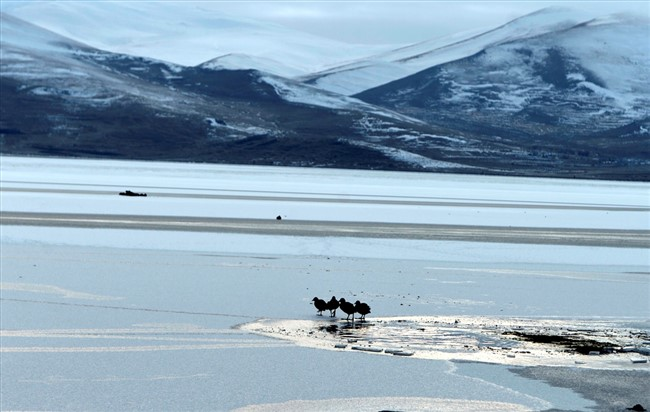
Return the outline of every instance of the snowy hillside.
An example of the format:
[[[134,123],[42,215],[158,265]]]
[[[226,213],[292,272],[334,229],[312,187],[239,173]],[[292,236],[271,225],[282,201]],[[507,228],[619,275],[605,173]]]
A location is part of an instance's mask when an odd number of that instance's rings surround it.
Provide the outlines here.
[[[434,123],[445,117],[454,121],[475,122],[477,129],[489,125],[496,128],[504,125],[511,132],[517,130],[532,136],[554,135],[574,139],[578,136],[627,126],[635,122],[647,122],[650,114],[650,48],[638,46],[648,39],[650,28],[648,21],[622,16],[610,16],[539,34],[532,37],[509,36],[466,57],[433,66],[412,75],[361,93],[357,96],[371,103],[387,106]],[[648,128],[641,125],[633,126],[639,134]],[[538,13],[532,17],[544,16],[548,13]]]
[[[10,9],[10,14],[72,39],[80,41],[102,50],[151,58],[188,66],[194,66],[214,59],[223,64],[222,68],[256,69],[287,77],[314,72],[342,62],[367,56],[377,52],[382,48],[347,44],[318,37],[269,23],[230,17],[214,9],[209,2],[65,2],[26,2]]]
[[[113,59],[125,61],[130,57],[106,53],[3,13],[1,14],[0,37],[1,77],[4,82],[14,82],[19,84],[18,91],[46,99],[62,99],[67,105],[100,107],[105,108],[113,104],[124,104],[128,102],[145,101],[159,110],[172,110],[182,113],[189,112],[183,102],[175,99],[173,91],[163,87],[138,80],[132,76],[126,78],[115,71],[107,68],[104,64]],[[181,67],[164,63],[156,63],[164,73],[171,77]],[[20,107],[21,101],[3,105],[3,113]],[[45,113],[56,119],[56,111],[51,108],[51,113]],[[4,89],[7,99],[13,91]],[[8,121],[9,117],[5,117],[4,124]]]
[[[511,42],[534,38],[545,34],[558,33],[586,24],[594,24],[596,16],[573,10],[558,8],[549,8],[520,18],[494,29],[481,29],[427,41],[330,69],[303,77],[304,81],[324,89],[350,95],[411,75],[428,68],[469,57],[489,48]],[[638,55],[638,44],[648,39],[647,22],[633,21],[634,26],[646,26],[645,37],[643,31],[635,33],[632,41],[622,32],[612,33],[618,42],[606,50],[599,50],[605,54],[613,53],[619,56],[629,56],[633,59],[641,57],[640,61],[634,61],[635,65],[641,64],[647,57],[647,47],[645,57]],[[579,48],[583,54],[591,44],[595,39],[584,38],[575,40],[574,44],[566,44],[567,47]],[[622,48],[618,48],[619,41],[624,39],[628,43]],[[613,72],[605,75],[616,78],[618,73]],[[609,37],[610,33],[600,32],[599,36]],[[629,54],[629,48],[637,48],[636,52]],[[637,67],[639,73],[644,67]]]
[[[334,61],[336,56],[350,57],[352,48],[328,49],[327,42],[298,36],[289,41],[283,34],[296,34],[278,27],[214,16],[196,3],[156,3],[160,8],[145,13],[153,3],[47,2],[29,3],[12,8],[12,13],[35,14],[29,22],[2,12],[0,60],[0,149],[7,154],[41,155],[395,170],[422,170],[461,173],[644,180],[650,179],[650,151],[647,144],[650,130],[648,48],[638,47],[647,38],[649,23],[617,17],[585,20],[555,8],[528,15],[491,31],[454,36],[403,48],[305,82],[273,73],[284,72],[295,76],[316,61]],[[259,34],[267,41],[284,46],[283,52],[251,55],[245,52]],[[368,79],[385,83],[352,96],[321,88],[336,79],[336,87],[366,87]],[[214,57],[208,46],[222,39],[238,51]],[[189,65],[168,62],[163,53],[176,54],[176,60],[197,59]],[[110,28],[94,28],[97,20],[111,18],[117,23]],[[34,24],[41,19],[47,27],[72,35],[67,37]],[[122,47],[134,53],[147,49],[146,55],[111,52]],[[160,52],[163,60],[146,57]],[[72,24],[55,27],[67,18]]]
[[[440,130],[404,116],[353,98],[328,92],[288,79],[252,70],[224,70],[210,64],[188,67],[140,57],[106,52],[79,43],[2,13],[2,55],[0,81],[0,138],[3,153],[69,156],[305,166],[384,169],[456,171],[468,167],[453,161],[441,161],[443,147],[433,151],[407,147],[410,139],[441,134]]]

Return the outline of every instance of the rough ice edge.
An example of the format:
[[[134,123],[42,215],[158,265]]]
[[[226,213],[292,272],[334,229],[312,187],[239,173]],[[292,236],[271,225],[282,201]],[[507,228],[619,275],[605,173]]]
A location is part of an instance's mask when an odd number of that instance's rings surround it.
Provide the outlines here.
[[[650,319],[557,319],[472,316],[401,316],[397,317],[368,318],[366,322],[357,321],[357,325],[369,325],[375,330],[374,335],[369,327],[364,335],[364,327],[354,330],[354,322],[334,318],[330,321],[262,319],[239,325],[240,329],[266,336],[290,341],[300,346],[329,350],[357,351],[382,356],[402,355],[421,359],[466,361],[517,366],[549,366],[580,367],[600,369],[630,369],[650,371],[648,354],[641,354],[635,350],[650,352],[649,342],[641,337],[650,333]],[[622,347],[636,348],[627,352],[585,355],[566,352],[563,347],[550,344],[534,343],[504,338],[502,334],[509,331],[518,331],[553,334],[583,333],[585,339],[613,341]],[[646,324],[644,329],[629,328],[624,325],[631,322]],[[341,334],[335,335],[323,329],[336,324]],[[443,337],[433,334],[425,335],[426,330],[443,331]],[[345,326],[352,326],[348,334],[342,334]],[[636,339],[631,337],[631,332],[638,334]]]

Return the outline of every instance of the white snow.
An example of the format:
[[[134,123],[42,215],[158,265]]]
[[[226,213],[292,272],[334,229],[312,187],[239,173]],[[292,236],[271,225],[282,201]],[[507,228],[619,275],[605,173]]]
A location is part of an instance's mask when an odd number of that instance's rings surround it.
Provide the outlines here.
[[[582,27],[574,29],[571,36],[562,37],[559,42],[559,46],[566,48],[579,59],[581,65],[589,70],[594,74],[605,84],[605,88],[592,84],[583,83],[583,85],[595,91],[596,95],[614,99],[620,107],[629,111],[628,115],[647,115],[648,109],[633,110],[635,106],[648,104],[648,84],[650,84],[650,71],[646,69],[650,64],[650,48],[638,45],[647,44],[650,38],[650,21],[639,17],[635,18],[627,16],[607,16],[596,19]]]
[[[230,67],[266,69],[277,75],[290,76],[321,70],[329,65],[373,54],[384,48],[378,46],[352,45],[323,38],[263,22],[229,16],[211,6],[210,2],[191,1],[175,2],[103,2],[27,2],[19,5],[13,4],[7,13],[65,36],[108,51],[146,57],[188,66],[198,65],[223,56],[232,55],[225,59],[219,59],[216,63]],[[264,62],[262,67],[255,67],[259,62]]]
[[[275,88],[277,94],[286,101],[337,109],[353,109],[360,106],[367,107],[371,106],[357,99],[329,92],[297,82],[293,82],[279,77],[271,76],[264,76],[260,79]]]
[[[272,75],[264,75],[259,79],[273,87],[278,95],[287,101],[291,102],[342,110],[362,110],[386,118],[407,121],[411,123],[422,123],[421,121],[381,107],[368,104],[358,99],[335,93],[292,80]],[[390,127],[386,128],[378,128],[377,131],[390,134],[396,131],[396,127]]]
[[[284,77],[292,77],[304,74],[303,70],[296,68],[287,66],[281,62],[270,58],[259,57],[238,53],[230,53],[223,56],[218,57],[202,64],[200,67],[212,69],[238,70],[243,69],[254,69],[263,72],[276,74],[280,74]]]
[[[373,307],[368,326],[357,331],[383,348],[413,344],[426,353],[426,345],[418,339],[419,328],[445,335],[445,345],[472,344],[497,332],[482,325],[492,321],[506,327],[603,329],[616,336],[619,331],[648,331],[649,306],[648,249],[323,237],[305,237],[166,231],[14,226],[0,225],[1,263],[2,410],[206,410],[276,410],[335,410],[352,405],[359,410],[395,409],[442,410],[585,410],[596,405],[572,391],[516,376],[501,364],[552,365],[645,372],[648,364],[634,364],[625,355],[582,358],[548,352],[516,353],[514,358],[485,349],[474,355],[397,357],[322,346],[332,341],[322,327],[348,327],[346,320],[316,317],[311,298],[335,296],[365,300]],[[348,220],[567,227],[649,229],[648,183],[635,183],[240,166],[5,157],[0,157],[0,212],[43,212],[265,218]],[[126,188],[151,194],[145,198],[125,198],[116,194]],[[257,335],[298,333],[297,343]],[[478,360],[487,364],[451,362],[449,358]],[[464,326],[453,331],[454,318]]]
[[[456,163],[432,159],[405,150],[388,147],[366,142],[347,140],[349,144],[371,148],[381,152],[392,159],[406,163],[412,166],[416,166],[429,171],[453,168],[460,169],[473,167]],[[403,135],[398,137],[406,140],[411,139],[415,139],[419,136]]]
[[[644,338],[637,328],[616,332],[620,328],[619,321],[567,319],[513,318],[474,316],[436,316],[428,317],[415,316],[411,317],[388,318],[373,317],[374,328],[362,328],[348,334],[352,339],[322,331],[314,333],[320,322],[299,320],[262,320],[242,325],[244,329],[291,341],[299,345],[329,350],[366,350],[370,352],[391,355],[396,352],[423,359],[477,361],[522,366],[533,366],[540,365],[573,367],[577,362],[587,367],[600,369],[630,367],[631,359],[638,358],[639,354],[622,351],[605,359],[587,354],[568,353],[562,348],[537,343],[523,342],[507,333],[514,332],[532,334],[545,331],[550,335],[570,334],[574,338],[597,340],[616,339],[619,347],[639,348],[643,346]],[[461,301],[456,304],[489,306],[491,302]]]
[[[625,94],[633,91],[631,99],[638,99],[647,93],[649,56],[647,48],[639,47],[639,44],[647,43],[649,32],[647,19],[631,16],[621,16],[614,18],[608,16],[596,18],[595,12],[578,11],[556,7],[547,9],[522,17],[495,29],[485,29],[427,41],[310,75],[316,78],[315,84],[324,89],[347,95],[351,95],[416,73],[425,69],[471,56],[481,51],[512,42],[545,34],[559,33],[557,47],[564,47],[579,58],[582,65],[604,80],[608,88],[618,93]],[[570,36],[562,37],[561,33],[569,28],[573,30]],[[580,28],[580,23],[587,24]],[[605,59],[601,56],[612,56]]]

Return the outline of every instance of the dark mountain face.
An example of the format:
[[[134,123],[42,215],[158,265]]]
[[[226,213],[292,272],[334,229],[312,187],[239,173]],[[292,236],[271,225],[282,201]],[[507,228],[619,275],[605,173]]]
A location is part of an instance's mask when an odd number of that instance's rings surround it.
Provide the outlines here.
[[[510,160],[510,170],[516,170],[519,165],[532,168],[545,164],[549,167],[578,171],[607,170],[612,178],[630,178],[647,180],[650,176],[650,116],[645,108],[650,104],[650,96],[622,104],[620,98],[609,91],[607,83],[581,64],[579,59],[550,36],[516,41],[489,48],[469,57],[437,66],[373,89],[367,90],[355,96],[367,102],[389,108],[439,127],[449,128],[479,140],[486,149],[501,150],[494,144],[505,145],[523,155]]]
[[[149,101],[133,96],[113,97],[117,100],[106,104],[89,104],[65,91],[49,89],[50,95],[34,94],[35,89],[10,79],[1,78],[2,96],[0,102],[2,118],[0,140],[3,153],[62,156],[255,164],[390,169],[409,166],[399,164],[377,151],[349,144],[338,137],[359,138],[352,125],[356,117],[341,115],[334,111],[290,105],[280,99],[265,85],[250,81],[252,73],[215,73],[211,75],[190,70],[190,76],[170,81],[177,92],[167,108],[164,103],[153,105]],[[216,84],[214,88],[194,81],[206,77]],[[203,89],[203,93],[197,93],[195,89]]]
[[[561,50],[554,48],[539,48],[534,51],[529,48],[510,45],[481,52],[468,58],[434,67],[388,84],[361,93],[356,96],[366,101],[400,110],[433,123],[440,117],[450,117],[467,124],[469,130],[484,124],[503,130],[506,135],[514,133],[512,126],[516,127],[521,135],[540,136],[547,134],[571,136],[584,133],[583,127],[585,118],[606,108],[610,109],[593,127],[604,130],[627,123],[614,103],[597,94],[592,88],[605,88],[603,82]]]

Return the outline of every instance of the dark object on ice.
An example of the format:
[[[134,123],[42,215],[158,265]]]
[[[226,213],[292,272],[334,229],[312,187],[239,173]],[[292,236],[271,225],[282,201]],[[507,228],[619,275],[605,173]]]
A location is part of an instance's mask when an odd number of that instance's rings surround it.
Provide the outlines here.
[[[567,334],[550,334],[514,330],[502,332],[505,335],[510,335],[515,336],[520,340],[538,343],[548,344],[563,348],[569,352],[575,352],[584,355],[596,355],[609,353],[613,352],[612,348],[617,345],[612,342],[608,342],[598,341],[588,338],[588,334],[583,336]]]
[[[336,310],[337,310],[339,306],[339,302],[334,295],[332,297],[328,303],[327,301],[327,308],[330,312],[330,317],[335,317],[336,315]]]
[[[357,300],[355,303],[354,307],[356,312],[360,314],[360,320],[365,320],[365,316],[371,312],[371,309],[368,304],[364,303],[361,302]]]
[[[132,192],[131,190],[127,190],[123,192],[121,192],[118,194],[122,196],[139,197],[145,197],[148,195],[145,193],[140,193]]]
[[[276,216],[276,220],[282,220],[282,219],[281,215],[277,215],[279,216]]]
[[[346,319],[347,320],[349,320],[350,315],[352,315],[352,321],[354,321],[355,305],[349,302],[348,302],[343,298],[342,297],[339,301],[340,307],[341,310],[348,315]]]
[[[629,410],[637,412],[643,412],[648,411],[642,406],[643,405],[637,404],[630,408],[627,408],[627,410]]]
[[[318,316],[322,316],[322,312],[328,308],[327,302],[317,297],[314,297],[312,301],[318,312]]]
[[[325,326],[321,326],[319,327],[319,331],[325,331],[332,334],[336,335],[339,331],[338,325],[334,324],[332,324]]]

